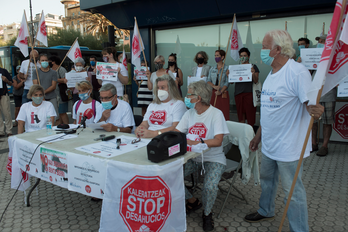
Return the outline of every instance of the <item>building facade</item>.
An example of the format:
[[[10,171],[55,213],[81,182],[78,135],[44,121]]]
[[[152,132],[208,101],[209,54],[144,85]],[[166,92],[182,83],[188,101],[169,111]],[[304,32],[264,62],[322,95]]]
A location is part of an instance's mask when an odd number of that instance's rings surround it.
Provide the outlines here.
[[[62,0],[61,3],[64,4],[65,11],[65,15],[63,19],[62,20],[64,29],[71,29],[78,30],[82,33],[85,33],[87,29],[88,21],[88,16],[92,13],[85,11],[80,10],[80,5],[79,1],[71,0]]]
[[[19,31],[20,27],[20,23],[11,23],[13,24],[4,25],[3,28],[3,37],[4,41],[7,41],[14,37],[16,37]]]

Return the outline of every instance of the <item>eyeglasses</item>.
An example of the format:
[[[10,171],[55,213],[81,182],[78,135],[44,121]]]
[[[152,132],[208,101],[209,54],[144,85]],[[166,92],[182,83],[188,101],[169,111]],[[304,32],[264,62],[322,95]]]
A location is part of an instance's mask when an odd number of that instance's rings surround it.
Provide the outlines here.
[[[116,95],[113,95],[109,97],[100,97],[98,98],[102,101],[105,100],[109,100],[115,96]]]
[[[141,141],[141,138],[137,138],[137,139],[132,140],[131,144],[133,144],[137,143]]]

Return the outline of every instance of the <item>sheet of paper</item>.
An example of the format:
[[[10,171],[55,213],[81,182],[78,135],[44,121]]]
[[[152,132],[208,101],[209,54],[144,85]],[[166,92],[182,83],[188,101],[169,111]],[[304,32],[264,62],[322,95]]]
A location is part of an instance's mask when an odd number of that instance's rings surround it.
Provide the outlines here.
[[[141,141],[134,144],[132,144],[132,141],[136,139],[136,137],[131,137],[122,135],[112,140],[106,141],[101,142],[88,145],[75,148],[77,150],[85,152],[107,158],[113,157],[136,150],[145,146],[152,140],[150,139],[141,139]],[[119,137],[121,140],[121,144],[119,149],[115,148],[117,147],[116,142]]]
[[[229,81],[230,83],[234,82],[251,82],[252,80],[252,75],[251,70],[252,64],[243,64],[239,65],[229,65]]]
[[[319,64],[323,50],[323,48],[308,48],[304,49],[300,49],[300,55],[302,62],[301,62],[307,69],[312,70],[317,70],[317,68]]]
[[[117,70],[120,66],[120,64],[118,63],[113,63],[97,62],[97,66],[96,67],[97,71],[96,75],[97,79],[113,81],[117,81],[118,79],[118,74]]]
[[[83,72],[77,73],[77,72],[75,73],[66,73],[65,76],[68,82],[67,83],[67,87],[70,88],[75,87],[76,83],[78,83],[82,81],[86,81],[86,77],[88,77],[87,72]]]
[[[67,129],[57,128],[57,126],[53,126],[52,129],[54,130],[58,130],[56,131],[62,130],[63,131],[77,128],[79,126],[76,124],[69,124],[69,128]]]
[[[96,123],[94,123],[86,124],[86,126],[94,130],[102,130],[105,129],[100,126],[103,125],[108,124],[104,121]]]
[[[207,77],[206,76],[200,77],[196,77],[190,76],[192,77],[187,77],[187,86],[191,83],[198,82],[196,81],[204,80],[206,83]]]
[[[137,71],[137,69],[138,68],[134,67],[134,75],[136,78],[136,80],[147,80],[146,71],[146,67],[142,66],[139,71],[138,69]]]
[[[51,143],[65,140],[70,139],[76,138],[78,137],[77,135],[69,134],[68,135],[62,134],[56,134],[54,135],[46,137],[38,138],[37,139],[37,140],[45,142],[49,141],[49,143]],[[51,141],[48,140],[53,140]]]
[[[3,87],[2,74],[0,74],[0,88],[4,88]]]
[[[337,97],[348,97],[348,78],[344,79],[339,85],[337,91]]]

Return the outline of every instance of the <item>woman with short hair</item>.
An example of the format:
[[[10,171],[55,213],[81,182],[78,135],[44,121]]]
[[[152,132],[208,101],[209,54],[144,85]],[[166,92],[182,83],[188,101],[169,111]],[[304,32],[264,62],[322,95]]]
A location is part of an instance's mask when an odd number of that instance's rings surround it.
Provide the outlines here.
[[[192,73],[189,77],[193,76],[194,77],[199,77],[203,78],[204,76],[207,77],[208,77],[209,73],[209,71],[211,68],[211,66],[207,65],[208,61],[208,56],[205,51],[200,51],[195,55],[194,60],[194,62],[198,65],[192,68]]]
[[[146,74],[148,78],[147,84],[149,90],[153,90],[156,80],[158,77],[162,76],[167,73],[167,74],[175,80],[177,86],[178,84],[178,83],[172,72],[169,70],[164,69],[165,59],[162,55],[159,55],[155,57],[154,62],[156,71],[151,74],[152,73],[148,70],[147,69]]]
[[[33,100],[22,105],[16,120],[18,121],[18,134],[23,133],[25,128],[25,132],[30,132],[40,130],[46,128],[47,117],[51,117],[52,125],[56,116],[56,112],[52,103],[48,101],[44,101],[45,94],[44,93],[44,88],[39,85],[35,84],[31,86],[27,95],[27,99],[28,98]]]
[[[155,97],[152,103],[148,107],[142,123],[136,129],[134,134],[138,137],[151,138],[165,132],[174,130],[177,125],[186,111],[186,107],[182,99],[175,83],[174,79],[167,74],[157,78],[155,83],[154,92]]]

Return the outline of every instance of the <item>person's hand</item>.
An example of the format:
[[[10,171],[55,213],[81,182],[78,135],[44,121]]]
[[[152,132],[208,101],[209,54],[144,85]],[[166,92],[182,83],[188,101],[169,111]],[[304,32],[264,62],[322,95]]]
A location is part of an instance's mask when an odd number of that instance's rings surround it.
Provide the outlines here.
[[[151,72],[148,70],[146,71],[146,75],[149,79],[151,75]]]
[[[68,80],[66,79],[64,79],[64,83],[67,84]]]
[[[252,67],[251,68],[251,73],[254,74],[255,73],[255,69]]]
[[[201,78],[205,77],[203,76],[205,75],[201,75]]]
[[[318,120],[323,113],[324,111],[324,106],[321,105],[321,104],[318,104],[314,105],[307,105],[307,110],[310,115],[311,116],[316,120]]]
[[[108,124],[101,125],[101,126],[104,130],[108,132],[117,131],[117,127],[110,123],[106,123]]]
[[[301,63],[302,61],[301,57],[300,56],[297,60],[298,63]]]
[[[258,148],[259,141],[257,141],[257,140],[255,137],[250,141],[249,148],[251,151],[255,151],[259,149]]]
[[[1,77],[3,81],[6,81],[7,78],[3,75]]]
[[[102,114],[102,117],[100,118],[104,119],[101,121],[104,121],[108,119],[110,117],[111,111],[109,108],[108,110],[104,110]]]
[[[221,95],[222,93],[218,90],[214,93],[217,95]]]
[[[200,141],[187,140],[187,145],[192,145],[190,146],[195,145],[196,145],[202,142]]]
[[[134,75],[133,79],[136,83],[137,79],[136,81],[136,75]]]
[[[90,78],[88,77],[86,77],[86,80],[90,82]]]
[[[218,90],[221,88],[218,86],[213,86],[213,89]]]
[[[27,74],[25,74],[24,77],[24,81],[26,81],[29,75]]]

